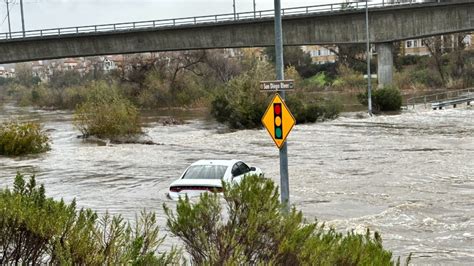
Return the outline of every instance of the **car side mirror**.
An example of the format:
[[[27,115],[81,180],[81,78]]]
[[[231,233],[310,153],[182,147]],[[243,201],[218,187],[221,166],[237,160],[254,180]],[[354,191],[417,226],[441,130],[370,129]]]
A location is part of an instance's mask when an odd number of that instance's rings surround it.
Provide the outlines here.
[[[256,171],[256,168],[254,167],[250,167],[250,171]]]

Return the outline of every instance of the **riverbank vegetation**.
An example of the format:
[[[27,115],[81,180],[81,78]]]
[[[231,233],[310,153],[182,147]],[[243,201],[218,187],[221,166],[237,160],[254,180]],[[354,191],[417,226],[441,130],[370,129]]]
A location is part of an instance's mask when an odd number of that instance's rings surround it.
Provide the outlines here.
[[[124,220],[121,216],[113,216],[107,213],[101,216],[89,209],[78,209],[74,200],[69,204],[63,201],[47,197],[44,186],[37,186],[34,175],[27,181],[22,174],[17,174],[12,191],[8,188],[0,190],[0,265],[39,264],[68,265],[159,265],[178,264],[180,257],[178,250],[174,249],[167,253],[157,253],[157,249],[165,239],[160,236],[155,214],[143,211],[133,224]]]
[[[45,152],[50,149],[49,142],[50,140],[46,133],[42,130],[40,124],[33,122],[15,122],[11,121],[0,124],[0,155],[11,156],[18,156],[30,154],[36,154]]]
[[[198,51],[165,52],[148,55],[132,55],[123,57],[119,68],[112,70],[104,70],[99,59],[87,59],[92,70],[83,72],[55,68],[49,69],[49,77],[40,79],[31,66],[24,63],[17,65],[16,78],[0,80],[0,88],[2,96],[14,99],[21,105],[33,105],[44,108],[74,109],[85,102],[93,83],[100,81],[115,85],[117,91],[140,110],[147,109],[178,107],[182,108],[205,107],[218,121],[227,123],[231,128],[251,128],[260,126],[259,120],[269,99],[266,94],[259,92],[259,81],[274,79],[274,48],[261,49],[206,50]],[[365,45],[344,45],[320,47],[326,52],[330,50],[337,62],[320,64],[312,61],[310,54],[299,47],[284,47],[285,77],[295,79],[296,92],[288,92],[288,105],[294,112],[299,124],[335,118],[342,107],[337,95],[348,94],[355,99],[357,94],[366,91],[367,81],[363,76],[366,72]],[[466,35],[460,33],[452,36],[451,44],[442,43],[450,38],[433,37],[422,39],[422,43],[427,55],[421,56],[409,55],[404,43],[393,43],[395,69],[393,86],[405,95],[436,89],[460,89],[474,86],[474,50],[466,49],[463,40]],[[377,72],[376,57],[371,61],[372,73]]]
[[[192,264],[201,265],[272,264],[288,265],[394,265],[391,252],[383,248],[381,236],[368,230],[363,235],[352,232],[344,234],[316,222],[306,222],[302,213],[294,208],[288,213],[284,212],[279,201],[278,187],[269,179],[264,179],[254,176],[247,177],[239,184],[224,184],[223,203],[217,194],[204,193],[194,204],[187,198],[181,198],[174,210],[164,204],[168,228],[171,233],[181,239],[187,254],[182,254],[183,249],[175,247],[166,252],[158,252],[158,248],[167,238],[159,236],[160,231],[155,213],[143,211],[133,223],[127,222],[119,215],[99,215],[90,209],[78,209],[74,200],[70,203],[47,197],[44,185],[37,186],[34,175],[28,180],[22,175],[18,173],[14,181],[13,189],[0,189],[0,264],[73,264],[96,265],[110,264],[155,265],[179,265],[185,262],[184,257],[188,258]]]
[[[139,113],[138,109],[127,99],[120,94],[115,84],[110,85],[105,82],[94,82],[89,85],[88,93],[85,101],[77,105],[74,115],[74,124],[82,133],[84,137],[95,136],[99,138],[106,138],[112,140],[123,137],[133,136],[142,133],[141,129]]]
[[[360,235],[353,232],[343,234],[316,222],[309,223],[303,218],[303,214],[294,208],[288,214],[282,210],[283,206],[279,201],[278,187],[270,179],[263,179],[256,176],[248,176],[239,184],[224,184],[223,196],[224,207],[216,194],[203,194],[197,203],[193,203],[187,198],[180,198],[175,212],[164,206],[168,221],[167,225],[171,232],[182,240],[193,264],[229,265],[254,264],[299,265],[392,265],[392,253],[384,249],[382,245],[382,239],[378,233],[372,234],[368,229],[365,235]]]
[[[374,111],[396,111],[400,110],[402,103],[402,97],[400,91],[396,87],[392,86],[386,86],[379,89],[374,89],[371,94],[372,106]],[[368,93],[364,92],[357,95],[358,99],[362,105],[368,105]]]

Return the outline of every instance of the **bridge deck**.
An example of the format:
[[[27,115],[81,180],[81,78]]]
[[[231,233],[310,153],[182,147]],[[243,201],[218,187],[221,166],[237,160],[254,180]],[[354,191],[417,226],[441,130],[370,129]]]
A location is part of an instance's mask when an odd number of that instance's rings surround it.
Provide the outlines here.
[[[0,64],[72,57],[170,51],[275,46],[274,27],[272,12],[258,12],[244,14],[220,15],[160,21],[136,22],[122,24],[96,25],[91,26],[40,30],[8,34],[0,34]],[[406,4],[372,7],[369,12],[369,22],[370,42],[374,44],[384,44],[386,48],[390,42],[460,32],[469,32],[474,30],[474,1],[470,0],[444,0],[440,2],[419,3],[415,2]],[[354,1],[350,7],[334,4],[322,6],[285,9],[282,20],[284,32],[283,43],[288,46],[367,43],[365,5],[359,5]],[[388,63],[379,69],[389,69],[393,66]]]
[[[274,10],[258,10],[260,11],[219,14],[213,15],[178,18],[154,20],[150,21],[140,21],[93,25],[69,27],[32,30],[0,33],[0,42],[18,39],[41,38],[55,36],[55,37],[64,36],[78,36],[86,34],[103,33],[120,33],[134,30],[138,30],[160,28],[169,28],[194,25],[211,24],[217,24],[228,22],[239,22],[252,20],[256,21],[269,18],[272,19],[274,15]],[[336,3],[296,7],[286,8],[282,8],[282,16],[287,17],[302,15],[309,15],[346,12],[361,10],[365,10],[365,3],[358,1],[342,1]],[[422,2],[418,2],[413,0],[402,2],[395,1],[391,3],[387,1],[383,1],[375,3],[368,3],[368,7],[371,12],[375,9],[380,9],[394,7],[414,7],[440,3],[440,0],[426,0]]]

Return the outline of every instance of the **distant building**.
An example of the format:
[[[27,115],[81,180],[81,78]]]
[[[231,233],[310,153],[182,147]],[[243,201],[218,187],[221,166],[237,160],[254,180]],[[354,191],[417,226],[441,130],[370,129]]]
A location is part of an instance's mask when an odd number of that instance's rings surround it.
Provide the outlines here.
[[[38,77],[42,80],[40,81],[48,81],[49,79],[50,72],[48,67],[47,67],[43,61],[35,61],[31,63],[31,65],[32,71],[34,76]]]
[[[103,73],[108,73],[113,70],[117,69],[117,65],[116,64],[113,60],[106,57],[104,57],[101,61],[101,69],[105,72]]]
[[[15,76],[15,69],[9,69],[9,70],[2,66],[0,66],[0,77],[3,78],[14,78]]]
[[[0,77],[2,78],[6,78],[6,74],[7,72],[4,67],[0,66]]]
[[[75,59],[69,58],[64,61],[62,65],[63,65],[63,69],[66,70],[74,70],[79,64],[79,62]]]
[[[421,56],[426,55],[430,55],[429,49],[426,46],[423,39],[414,39],[410,40],[403,41],[402,54],[405,55],[416,55]],[[459,45],[457,39],[460,34],[452,34],[450,35],[446,35],[440,36],[441,40],[441,48],[444,52],[448,52],[455,48]],[[465,36],[462,41],[467,49],[474,49],[473,42],[474,34],[470,33]]]
[[[338,48],[336,47],[338,46],[327,46],[314,45],[310,46],[302,46],[302,50],[310,54],[313,63],[318,64],[334,63],[337,61],[337,57],[336,53]]]
[[[423,40],[421,39],[415,39],[411,40],[408,40],[403,42],[402,53],[404,55],[415,55],[419,56],[430,55],[429,49],[425,46]]]

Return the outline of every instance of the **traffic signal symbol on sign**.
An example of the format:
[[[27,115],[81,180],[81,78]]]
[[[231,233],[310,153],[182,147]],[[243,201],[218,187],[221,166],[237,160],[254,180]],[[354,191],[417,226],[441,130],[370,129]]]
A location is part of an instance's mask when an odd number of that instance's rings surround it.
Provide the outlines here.
[[[275,135],[275,139],[281,139],[283,138],[282,133],[282,118],[281,107],[281,103],[273,103],[274,121]]]
[[[284,102],[281,97],[276,93],[262,118],[262,122],[265,127],[277,146],[277,147],[281,148],[283,145],[288,135],[292,129],[296,122],[293,116]]]

